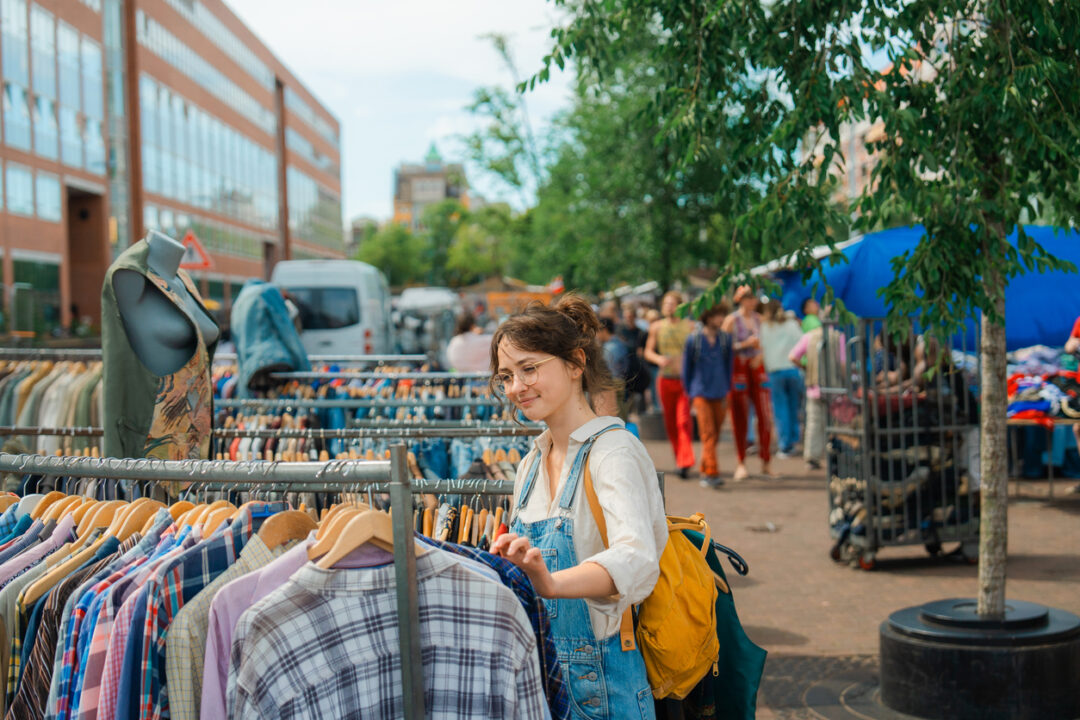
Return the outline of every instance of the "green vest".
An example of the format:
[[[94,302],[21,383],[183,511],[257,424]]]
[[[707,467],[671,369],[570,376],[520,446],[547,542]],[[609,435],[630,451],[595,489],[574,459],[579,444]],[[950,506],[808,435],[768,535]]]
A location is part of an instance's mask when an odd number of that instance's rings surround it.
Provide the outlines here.
[[[104,453],[106,457],[133,458],[148,457],[168,460],[209,458],[213,416],[212,403],[211,357],[217,343],[208,347],[182,298],[170,288],[168,282],[149,267],[147,260],[149,245],[143,240],[134,244],[122,253],[107,271],[102,291],[102,333],[104,412]],[[195,330],[197,346],[190,359],[176,372],[159,377],[145,367],[130,344],[120,313],[113,286],[113,277],[116,270],[129,270],[139,273],[156,286],[183,314]],[[202,299],[186,271],[180,269],[177,274],[189,292],[202,307]]]

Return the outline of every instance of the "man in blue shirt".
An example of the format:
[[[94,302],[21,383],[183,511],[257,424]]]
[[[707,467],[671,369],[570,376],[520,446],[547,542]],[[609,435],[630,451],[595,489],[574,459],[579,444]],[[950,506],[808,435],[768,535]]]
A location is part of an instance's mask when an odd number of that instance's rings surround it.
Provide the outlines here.
[[[702,443],[701,486],[709,488],[718,488],[723,484],[716,456],[716,449],[724,417],[727,411],[727,397],[732,386],[733,342],[731,335],[720,328],[731,308],[725,301],[702,312],[699,320],[700,324],[687,339],[683,355],[682,380],[696,416]]]

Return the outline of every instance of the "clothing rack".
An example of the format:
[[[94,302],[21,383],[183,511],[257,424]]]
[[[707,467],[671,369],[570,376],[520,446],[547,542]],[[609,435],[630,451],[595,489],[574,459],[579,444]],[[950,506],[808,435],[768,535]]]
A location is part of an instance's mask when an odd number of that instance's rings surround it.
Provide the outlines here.
[[[297,408],[342,408],[346,409],[402,407],[410,408],[425,407],[479,407],[499,404],[498,399],[470,398],[416,399],[410,400],[391,398],[365,399],[355,398],[340,398],[336,399],[320,398],[305,399],[299,398],[233,398],[229,399],[215,399],[214,404],[215,408],[259,408],[269,410]]]
[[[72,427],[0,426],[0,436],[51,436],[74,437],[99,437],[104,435],[104,429],[99,427]]]
[[[431,358],[427,355],[421,354],[374,354],[370,355],[308,355],[308,361],[314,364],[322,363],[335,364],[350,364],[361,365],[368,364],[423,363],[429,362]],[[237,354],[233,352],[222,352],[214,354],[214,363],[237,363]]]
[[[399,427],[387,427],[383,424],[368,428],[319,429],[306,428],[274,429],[263,429],[215,428],[212,435],[216,438],[278,438],[339,439],[399,439],[448,438],[507,437],[527,437],[539,435],[543,429],[539,427],[486,427],[477,425],[464,427],[437,427],[431,428],[416,424]],[[1,435],[5,428],[0,428]]]
[[[342,461],[287,463],[267,462],[248,463],[220,461],[126,459],[67,457],[49,457],[0,453],[0,472],[10,473],[158,481],[215,482],[257,487],[278,484],[304,490],[305,486],[338,484],[337,491],[370,486],[387,486],[393,507],[411,508],[413,489],[407,466],[405,446],[394,446],[389,461]],[[393,549],[395,571],[403,695],[405,716],[409,720],[422,720],[425,716],[415,552],[412,512],[392,513]]]
[[[28,348],[0,348],[0,360],[29,360],[76,361],[84,361],[89,362],[102,360],[102,351],[98,349]]]
[[[270,374],[270,378],[282,380],[358,379],[363,380],[369,379],[418,380],[486,380],[490,378],[490,373],[476,372],[471,373],[441,372],[437,371],[425,372],[406,371],[402,372],[348,371],[307,371],[303,372],[279,372]]]

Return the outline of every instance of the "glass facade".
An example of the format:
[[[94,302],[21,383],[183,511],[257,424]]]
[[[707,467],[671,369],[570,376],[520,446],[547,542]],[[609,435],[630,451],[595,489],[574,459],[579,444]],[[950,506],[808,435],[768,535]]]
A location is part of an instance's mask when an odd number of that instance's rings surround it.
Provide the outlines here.
[[[273,135],[276,130],[276,119],[273,111],[264,106],[230,80],[209,62],[189,48],[163,26],[140,10],[136,21],[138,42],[186,75],[220,100],[227,104],[267,133]]]
[[[35,201],[38,219],[59,223],[62,219],[62,197],[59,177],[54,174],[38,171],[35,180]]]
[[[275,78],[274,74],[256,55],[251,49],[238,38],[210,11],[199,0],[165,0],[181,15],[251,76],[261,85],[269,90],[273,90],[275,86]]]
[[[328,141],[336,150],[339,146],[339,139],[333,127],[324,119],[315,112],[298,94],[289,87],[284,88],[284,102],[287,109],[295,114]]]
[[[60,327],[60,298],[59,265],[52,262],[18,259],[13,260],[16,290],[12,312],[15,322],[13,329],[20,330],[32,330],[38,335],[50,334]]]
[[[263,256],[263,243],[275,241],[274,237],[259,234],[211,219],[148,203],[144,207],[143,223],[147,230],[156,229],[180,241],[190,229],[212,255],[223,254],[248,260],[261,260]]]
[[[331,158],[320,153],[309,140],[291,128],[287,127],[285,132],[286,138],[286,146],[291,150],[299,154],[309,161],[316,167],[335,176],[339,175],[339,167]]]
[[[343,236],[342,215],[340,197],[297,169],[289,166],[286,177],[289,217],[289,227],[293,236],[302,240],[336,250],[343,251]]]
[[[146,191],[186,204],[224,215],[246,224],[271,230],[278,229],[277,159],[273,153],[144,73],[140,78],[143,180]]]

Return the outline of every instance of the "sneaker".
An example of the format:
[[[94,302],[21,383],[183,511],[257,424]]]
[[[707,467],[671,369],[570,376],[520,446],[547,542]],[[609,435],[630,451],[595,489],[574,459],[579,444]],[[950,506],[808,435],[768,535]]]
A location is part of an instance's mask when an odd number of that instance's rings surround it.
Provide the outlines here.
[[[806,461],[806,465],[808,470],[819,470],[823,467],[820,461],[816,459],[810,459]]]
[[[690,467],[682,467],[678,469],[678,476],[683,480],[687,480],[689,477]]]
[[[699,481],[699,485],[704,488],[715,489],[722,487],[724,483],[723,479],[718,475],[706,475]]]

